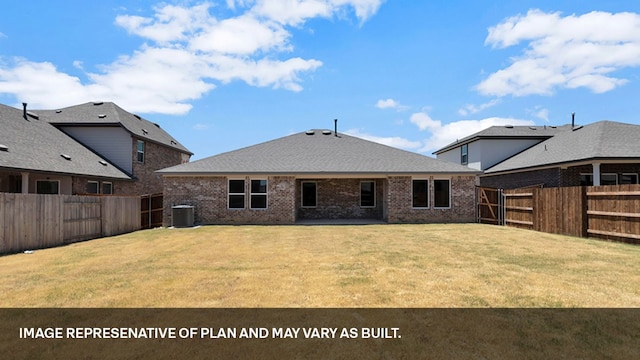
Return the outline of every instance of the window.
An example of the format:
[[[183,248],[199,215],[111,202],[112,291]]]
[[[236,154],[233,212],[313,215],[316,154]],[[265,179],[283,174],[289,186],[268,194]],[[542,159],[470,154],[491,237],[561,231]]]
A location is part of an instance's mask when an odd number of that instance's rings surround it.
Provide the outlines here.
[[[468,164],[468,144],[465,144],[461,146],[461,164],[465,165]]]
[[[429,208],[428,195],[428,180],[413,180],[413,186],[412,184],[413,192],[413,199],[412,206],[415,208]]]
[[[624,173],[620,175],[620,184],[638,184],[638,174],[634,173]]]
[[[37,180],[36,183],[36,193],[39,194],[59,194],[59,181],[55,180],[56,181],[44,180]]]
[[[144,141],[138,140],[137,143],[137,161],[141,163],[144,163],[145,153],[145,145]]]
[[[109,194],[109,195],[113,194],[113,184],[110,182],[103,182],[102,185],[102,194]]]
[[[434,208],[450,208],[450,180],[446,179],[447,180],[434,180]]]
[[[581,173],[580,176],[580,186],[593,186],[593,174],[589,173]]]
[[[601,185],[617,185],[618,183],[617,174],[613,173],[603,173],[601,176]]]
[[[245,208],[245,180],[229,180],[228,185],[228,207],[231,209],[241,209]]]
[[[302,207],[312,208],[317,206],[317,186],[316,182],[302,182]]]
[[[371,181],[362,181],[360,184],[360,207],[375,207],[375,182]]]
[[[251,180],[250,206],[251,209],[267,209],[267,180]]]
[[[89,194],[98,194],[99,192],[99,183],[96,181],[88,181],[86,191]]]

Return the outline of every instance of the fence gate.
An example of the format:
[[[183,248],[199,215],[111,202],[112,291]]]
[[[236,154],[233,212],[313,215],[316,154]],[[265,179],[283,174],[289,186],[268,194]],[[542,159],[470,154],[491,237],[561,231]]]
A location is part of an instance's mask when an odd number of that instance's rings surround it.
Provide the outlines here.
[[[163,193],[158,194],[142,195],[141,198],[141,229],[148,229],[157,227],[161,227],[163,224]]]
[[[502,189],[482,187],[476,187],[477,218],[478,223],[492,224],[497,225],[504,225],[504,198]]]

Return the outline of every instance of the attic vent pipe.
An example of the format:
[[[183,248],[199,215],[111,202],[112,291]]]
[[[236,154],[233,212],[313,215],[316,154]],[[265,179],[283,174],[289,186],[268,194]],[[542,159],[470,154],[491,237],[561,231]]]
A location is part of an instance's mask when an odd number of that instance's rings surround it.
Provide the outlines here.
[[[27,103],[25,102],[22,103],[23,107],[23,118],[26,120],[28,120],[27,115]]]
[[[572,130],[575,126],[575,112],[573,112],[572,115],[572,125],[571,123]]]
[[[338,119],[334,119],[334,133],[335,137],[338,137],[338,130],[337,125]]]

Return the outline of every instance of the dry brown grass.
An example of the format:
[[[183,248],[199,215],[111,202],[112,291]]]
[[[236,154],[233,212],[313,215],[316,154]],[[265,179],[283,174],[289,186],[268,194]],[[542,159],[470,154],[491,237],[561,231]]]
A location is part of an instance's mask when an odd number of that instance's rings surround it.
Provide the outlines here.
[[[489,225],[466,224],[459,225],[283,226],[212,226],[193,229],[163,229],[149,230],[52,249],[0,257],[0,307],[527,307],[640,307],[640,247],[630,245],[560,236]]]

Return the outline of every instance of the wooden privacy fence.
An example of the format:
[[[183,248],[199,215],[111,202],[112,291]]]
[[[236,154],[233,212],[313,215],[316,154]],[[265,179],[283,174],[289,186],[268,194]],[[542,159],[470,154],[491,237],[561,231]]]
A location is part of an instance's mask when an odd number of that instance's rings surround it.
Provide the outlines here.
[[[504,190],[504,221],[506,225],[525,228],[540,231],[582,237],[595,237],[621,241],[634,242],[640,242],[640,185],[616,185],[614,186],[549,188],[532,188],[526,189]]]
[[[79,241],[120,234],[140,229],[140,197],[47,195],[0,193],[0,253],[6,253],[17,252],[30,249],[37,249],[57,246]]]
[[[162,192],[157,194],[143,195],[140,197],[141,213],[140,217],[141,219],[141,229],[148,229],[157,227],[161,227],[163,224],[163,196]]]

